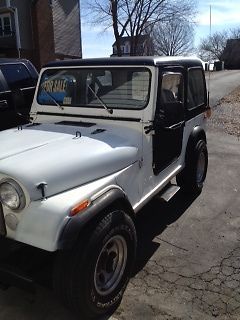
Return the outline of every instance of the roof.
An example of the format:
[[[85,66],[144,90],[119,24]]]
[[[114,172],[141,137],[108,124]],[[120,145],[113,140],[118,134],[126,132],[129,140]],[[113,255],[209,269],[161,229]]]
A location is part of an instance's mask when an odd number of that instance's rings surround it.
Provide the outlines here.
[[[182,57],[158,57],[143,56],[139,57],[121,57],[101,58],[81,59],[77,59],[57,61],[51,62],[45,65],[44,67],[66,67],[70,66],[72,67],[77,66],[75,67],[82,66],[111,66],[126,65],[145,66],[168,65],[183,66],[188,67],[201,66],[202,68],[202,63],[200,59],[196,58]]]
[[[149,39],[151,37],[148,35],[138,35],[137,37],[140,44],[142,44],[144,41]],[[130,42],[132,38],[131,36],[123,36],[125,37],[120,37],[119,42],[120,40],[120,45],[122,45],[127,41],[129,41]],[[112,46],[115,46],[116,45],[116,41],[115,41]],[[132,37],[135,38],[136,38],[136,36]]]

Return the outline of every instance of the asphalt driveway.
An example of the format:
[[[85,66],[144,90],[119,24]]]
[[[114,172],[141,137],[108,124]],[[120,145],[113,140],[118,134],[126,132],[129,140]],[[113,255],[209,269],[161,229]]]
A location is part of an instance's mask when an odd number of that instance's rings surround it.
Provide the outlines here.
[[[162,204],[157,198],[144,208],[138,221],[138,233],[140,241],[140,246],[138,256],[138,269],[128,288],[120,307],[114,315],[114,319],[185,319],[240,319],[240,184],[239,180],[240,174],[240,141],[233,137],[210,131],[208,135],[209,155],[209,169],[206,184],[202,193],[197,199],[187,199],[181,192],[168,204]]]

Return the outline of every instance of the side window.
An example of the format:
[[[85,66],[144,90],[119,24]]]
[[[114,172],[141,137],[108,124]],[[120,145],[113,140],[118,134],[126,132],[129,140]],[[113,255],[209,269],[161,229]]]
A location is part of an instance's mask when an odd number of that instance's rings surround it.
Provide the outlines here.
[[[188,79],[188,102],[187,107],[189,110],[195,108],[204,104],[205,102],[205,84],[204,77],[203,73],[201,69],[191,69],[189,70]]]
[[[10,89],[15,89],[19,88],[30,87],[34,85],[34,82],[29,72],[26,67],[22,64],[11,64],[7,65],[3,65],[1,66],[1,70],[7,82]]]
[[[163,74],[161,89],[161,102],[164,104],[175,102],[183,102],[183,79],[182,74],[178,73],[172,73],[168,72],[168,73]]]
[[[167,72],[163,74],[162,79],[160,93],[161,94],[160,99],[160,110],[159,110],[162,115],[164,119],[164,126],[170,126],[176,124],[184,120],[184,103],[183,105],[184,98],[184,82],[183,75],[180,73],[171,72]]]

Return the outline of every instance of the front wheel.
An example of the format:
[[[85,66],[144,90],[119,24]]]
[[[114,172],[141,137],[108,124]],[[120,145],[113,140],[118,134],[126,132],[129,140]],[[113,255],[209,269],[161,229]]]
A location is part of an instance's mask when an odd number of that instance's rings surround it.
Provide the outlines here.
[[[186,155],[186,163],[185,167],[182,172],[179,173],[176,178],[177,184],[181,187],[186,191],[193,194],[201,192],[206,177],[208,165],[208,153],[206,144],[204,140],[199,140],[192,149],[187,152],[190,153]]]
[[[134,225],[130,217],[122,211],[116,211],[110,213],[102,219],[93,232],[83,239],[80,239],[78,244],[71,252],[65,254],[61,253],[56,264],[55,289],[58,294],[67,305],[73,311],[84,319],[92,318],[112,312],[119,304],[123,295],[131,274],[135,259],[136,249],[136,233]]]

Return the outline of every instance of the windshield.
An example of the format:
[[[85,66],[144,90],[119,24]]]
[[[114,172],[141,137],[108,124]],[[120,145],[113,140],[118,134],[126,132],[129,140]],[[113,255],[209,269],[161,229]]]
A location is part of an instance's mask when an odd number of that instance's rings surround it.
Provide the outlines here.
[[[41,77],[37,98],[38,103],[42,105],[51,105],[56,106],[56,102],[59,106],[70,107],[91,107],[102,108],[103,103],[107,108],[116,109],[143,109],[147,104],[149,99],[150,83],[151,74],[147,68],[111,68],[75,68],[53,69],[46,70]]]

